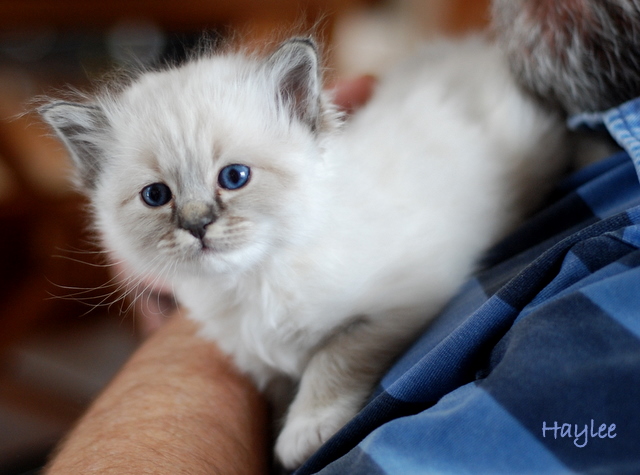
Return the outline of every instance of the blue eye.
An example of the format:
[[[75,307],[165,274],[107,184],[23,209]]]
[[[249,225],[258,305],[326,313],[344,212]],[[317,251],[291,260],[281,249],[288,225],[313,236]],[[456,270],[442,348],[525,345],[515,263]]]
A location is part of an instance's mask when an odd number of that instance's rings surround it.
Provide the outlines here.
[[[155,183],[150,185],[149,185],[142,189],[141,194],[142,200],[148,205],[152,207],[158,207],[162,206],[166,204],[171,200],[172,196],[170,188],[166,185],[162,183]]]
[[[218,183],[223,189],[232,190],[238,189],[244,186],[248,183],[250,176],[250,168],[244,165],[238,164],[235,164],[224,167],[220,172],[218,178]]]

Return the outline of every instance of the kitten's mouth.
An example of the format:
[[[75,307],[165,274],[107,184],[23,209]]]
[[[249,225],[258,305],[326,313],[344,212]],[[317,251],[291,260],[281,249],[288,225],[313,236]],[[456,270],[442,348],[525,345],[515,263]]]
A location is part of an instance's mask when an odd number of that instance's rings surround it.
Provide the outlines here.
[[[202,239],[200,242],[200,252],[203,253],[207,254],[216,253],[217,251],[211,244],[206,242]]]
[[[216,246],[213,242],[202,240],[200,242],[200,247],[198,251],[199,255],[218,255],[224,252],[225,250],[224,248],[220,248],[220,246]]]

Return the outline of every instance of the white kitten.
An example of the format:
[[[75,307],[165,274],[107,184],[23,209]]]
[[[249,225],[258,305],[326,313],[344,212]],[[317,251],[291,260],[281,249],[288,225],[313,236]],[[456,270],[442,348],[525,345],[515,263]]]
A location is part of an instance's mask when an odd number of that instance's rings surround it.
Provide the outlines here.
[[[293,38],[265,59],[233,53],[200,58],[181,67],[143,75],[117,91],[104,92],[85,104],[54,102],[40,110],[70,150],[81,181],[92,200],[95,218],[106,247],[143,276],[159,276],[172,283],[180,301],[202,325],[202,335],[216,341],[263,390],[284,377],[300,384],[276,444],[276,452],[285,467],[294,468],[356,414],[384,370],[446,302],[473,268],[480,254],[536,203],[564,163],[565,133],[560,119],[543,111],[517,89],[497,48],[479,37],[457,42],[443,42],[428,46],[382,81],[373,100],[345,125],[322,90],[316,47],[310,40]]]

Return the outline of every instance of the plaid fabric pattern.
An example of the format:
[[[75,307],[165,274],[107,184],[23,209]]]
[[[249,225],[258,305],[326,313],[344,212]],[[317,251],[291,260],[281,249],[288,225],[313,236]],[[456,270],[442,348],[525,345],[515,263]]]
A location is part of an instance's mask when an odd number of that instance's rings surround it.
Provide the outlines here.
[[[527,473],[566,473],[571,472],[640,473],[640,206],[640,140],[640,98],[606,112],[571,118],[570,126],[605,127],[625,150],[564,180],[550,204],[487,254],[482,270],[469,280],[426,332],[391,368],[365,408],[296,472],[302,474]]]

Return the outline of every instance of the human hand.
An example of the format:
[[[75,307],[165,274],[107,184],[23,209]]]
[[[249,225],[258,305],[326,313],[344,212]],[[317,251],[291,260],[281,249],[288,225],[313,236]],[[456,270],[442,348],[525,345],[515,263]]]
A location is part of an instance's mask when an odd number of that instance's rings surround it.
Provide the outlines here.
[[[373,76],[367,75],[357,77],[348,79],[341,79],[335,82],[331,89],[333,93],[333,98],[336,105],[347,114],[351,114],[368,102],[373,92],[377,79]]]

